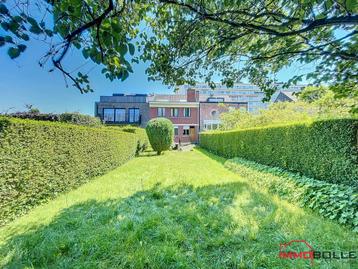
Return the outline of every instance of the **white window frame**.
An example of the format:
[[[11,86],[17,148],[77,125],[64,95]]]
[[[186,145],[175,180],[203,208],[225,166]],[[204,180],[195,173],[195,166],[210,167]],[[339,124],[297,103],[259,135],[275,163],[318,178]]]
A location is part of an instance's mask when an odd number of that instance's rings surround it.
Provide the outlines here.
[[[157,116],[160,117],[165,117],[165,108],[163,107],[158,107],[157,110]]]
[[[191,109],[189,108],[184,108],[184,117],[191,117]]]
[[[179,117],[179,109],[177,108],[171,108],[171,117]]]
[[[183,126],[183,136],[189,136],[189,132],[190,128],[189,126]]]

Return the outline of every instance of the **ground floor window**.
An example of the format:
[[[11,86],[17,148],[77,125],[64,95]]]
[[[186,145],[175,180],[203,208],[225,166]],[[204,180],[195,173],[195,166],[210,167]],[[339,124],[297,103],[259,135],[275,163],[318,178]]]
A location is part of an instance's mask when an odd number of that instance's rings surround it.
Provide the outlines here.
[[[115,122],[125,122],[126,120],[125,109],[115,109]]]
[[[130,108],[129,111],[129,122],[132,123],[139,122],[139,108]]]
[[[189,126],[184,126],[183,129],[183,135],[189,135]]]
[[[106,122],[114,122],[115,116],[115,112],[114,114],[115,110],[113,109],[109,109],[105,108],[104,110],[103,108],[103,120]]]
[[[107,108],[103,109],[103,118],[104,122],[110,122],[114,123],[114,122],[118,123],[122,122],[126,122],[126,109],[122,108]]]
[[[174,135],[177,136],[178,136],[179,132],[177,131],[179,131],[177,126],[175,126],[174,129]]]
[[[220,126],[220,121],[218,120],[204,120],[204,130],[215,130],[219,128]]]

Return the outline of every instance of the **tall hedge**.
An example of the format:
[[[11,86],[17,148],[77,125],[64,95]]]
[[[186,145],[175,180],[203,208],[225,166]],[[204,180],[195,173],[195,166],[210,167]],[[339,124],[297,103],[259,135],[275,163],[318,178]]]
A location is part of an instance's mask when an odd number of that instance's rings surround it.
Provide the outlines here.
[[[267,165],[279,167],[311,177],[333,183],[342,183],[358,187],[358,160],[357,143],[358,119],[333,119],[331,120],[324,120],[307,123],[299,123],[287,125],[239,130],[229,131],[222,131],[203,133],[200,136],[200,145],[204,148],[215,153],[229,158],[236,157],[240,157]]]
[[[59,123],[18,119],[0,118],[0,225],[26,212],[31,208],[63,192],[76,187],[92,178],[118,166],[132,158],[136,153],[138,142],[137,134],[106,128],[95,128]]]
[[[144,151],[148,148],[149,144],[149,140],[145,129],[143,128],[138,127],[129,125],[107,125],[106,124],[107,128],[111,128],[125,132],[134,133],[138,137],[138,141],[136,154],[138,155],[139,153]]]

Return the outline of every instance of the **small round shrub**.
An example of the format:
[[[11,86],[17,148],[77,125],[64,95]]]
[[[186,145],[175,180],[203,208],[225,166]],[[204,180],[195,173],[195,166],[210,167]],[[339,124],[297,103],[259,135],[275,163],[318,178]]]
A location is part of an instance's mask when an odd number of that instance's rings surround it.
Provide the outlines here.
[[[149,121],[146,128],[147,135],[150,143],[154,151],[156,151],[158,155],[160,155],[162,151],[168,150],[172,144],[174,137],[174,129],[173,125],[171,121],[165,118],[154,118]]]

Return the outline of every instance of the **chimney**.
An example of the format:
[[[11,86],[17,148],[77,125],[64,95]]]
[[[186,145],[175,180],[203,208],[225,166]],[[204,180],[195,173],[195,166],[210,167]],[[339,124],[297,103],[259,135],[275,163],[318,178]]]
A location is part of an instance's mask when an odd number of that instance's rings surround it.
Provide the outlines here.
[[[187,102],[198,102],[199,98],[199,92],[194,89],[188,89],[187,92]]]

